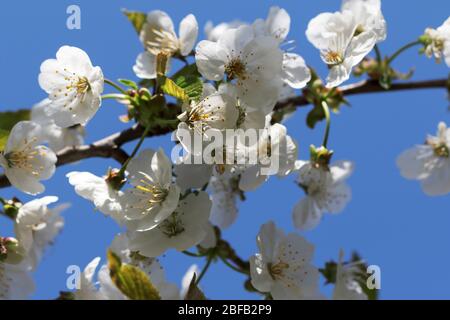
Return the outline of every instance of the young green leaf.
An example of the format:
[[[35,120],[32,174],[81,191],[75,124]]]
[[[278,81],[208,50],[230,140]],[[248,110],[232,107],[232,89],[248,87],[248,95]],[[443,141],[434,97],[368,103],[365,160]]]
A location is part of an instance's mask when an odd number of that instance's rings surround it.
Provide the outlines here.
[[[196,64],[192,64],[186,66],[172,76],[172,78],[176,84],[184,90],[190,100],[198,101],[203,93],[203,83],[198,72]]]
[[[138,268],[134,266],[126,264],[122,264],[120,258],[109,249],[107,256],[108,256],[108,266],[110,271],[110,275],[113,282],[120,291],[129,298],[133,300],[160,300],[161,298],[156,288],[155,288],[146,274]]]
[[[161,88],[165,94],[169,95],[176,98],[177,99],[182,101],[186,101],[189,100],[189,97],[185,91],[185,90],[175,83],[172,79],[168,78],[164,78],[164,82],[161,86]]]
[[[21,121],[25,121],[30,120],[30,110],[26,109],[20,109],[22,110],[12,111],[0,112],[0,129],[7,131],[11,131],[11,130],[15,125],[17,123]]]
[[[141,31],[146,21],[147,17],[146,13],[135,11],[129,11],[125,9],[124,8],[123,12],[127,17],[128,19],[132,24],[137,33],[140,34]]]

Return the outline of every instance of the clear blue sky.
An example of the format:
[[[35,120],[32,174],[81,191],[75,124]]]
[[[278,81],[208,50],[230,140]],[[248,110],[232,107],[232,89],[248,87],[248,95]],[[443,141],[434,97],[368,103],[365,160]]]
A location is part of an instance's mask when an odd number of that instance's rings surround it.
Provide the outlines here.
[[[427,133],[435,133],[438,121],[450,122],[445,90],[416,91],[360,95],[349,98],[352,108],[344,107],[339,115],[333,115],[330,144],[335,151],[335,159],[348,159],[356,162],[356,170],[349,182],[353,190],[353,199],[341,216],[326,216],[317,229],[303,235],[316,245],[315,263],[318,267],[331,258],[336,259],[340,248],[348,252],[356,250],[371,264],[380,265],[382,273],[381,298],[450,298],[450,276],[447,270],[450,263],[450,197],[429,198],[423,194],[418,183],[404,180],[395,166],[395,158],[404,149],[423,141]],[[297,51],[324,76],[326,71],[315,49],[308,43],[304,34],[308,21],[320,12],[338,10],[341,1],[246,1],[238,0],[216,1],[117,1],[18,1],[3,3],[0,18],[2,46],[0,53],[0,110],[27,108],[45,97],[37,82],[40,62],[54,56],[59,47],[66,44],[77,46],[87,51],[95,65],[101,66],[107,78],[135,78],[131,68],[142,47],[134,31],[119,9],[124,8],[146,11],[161,9],[169,13],[176,24],[187,14],[194,13],[202,29],[207,19],[217,23],[238,18],[247,22],[266,15],[270,5],[278,5],[288,10],[292,19],[290,39],[296,40]],[[58,195],[63,202],[72,202],[72,207],[65,212],[66,226],[53,247],[49,249],[35,276],[37,283],[36,298],[55,298],[60,290],[65,290],[66,268],[70,263],[84,266],[95,256],[104,256],[107,247],[118,230],[112,221],[95,212],[91,204],[76,196],[64,175],[72,170],[87,171],[100,175],[115,162],[94,159],[60,168],[47,186],[46,195]],[[271,219],[287,231],[294,231],[291,219],[291,210],[303,193],[293,182],[293,177],[282,181],[274,178],[256,192],[247,194],[248,200],[241,204],[238,222],[223,234],[243,257],[248,257],[256,251],[255,238],[261,224]],[[450,13],[450,3],[440,0],[418,1],[383,1],[383,11],[388,24],[388,39],[380,45],[382,52],[389,53],[420,35],[427,26],[439,26]],[[201,283],[209,298],[258,298],[242,290],[243,277],[219,263],[212,267]],[[125,128],[116,118],[124,112],[121,105],[107,100],[87,129],[89,142]],[[404,71],[414,66],[416,70],[414,79],[445,78],[450,70],[443,64],[439,65],[417,54],[413,48],[394,65]],[[320,144],[323,128],[321,124],[314,132],[305,126],[306,108],[302,108],[287,123],[289,133],[300,143],[300,158],[307,158],[309,143]],[[187,268],[194,262],[203,263],[170,251],[161,261],[172,281],[178,283]],[[66,9],[69,4],[79,4],[82,11],[82,29],[77,31],[66,30]],[[170,136],[148,140],[145,146],[170,150]],[[7,198],[17,194],[24,201],[30,198],[11,189],[1,189],[0,195]],[[12,232],[11,224],[2,218],[1,234]]]

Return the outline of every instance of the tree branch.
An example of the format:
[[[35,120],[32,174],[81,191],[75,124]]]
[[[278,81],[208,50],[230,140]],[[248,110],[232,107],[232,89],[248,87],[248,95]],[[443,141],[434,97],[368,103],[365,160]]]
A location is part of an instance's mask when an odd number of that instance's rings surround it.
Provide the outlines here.
[[[427,89],[438,88],[447,88],[449,79],[438,79],[436,80],[416,81],[401,83],[394,83],[389,90],[387,90],[381,87],[376,80],[364,80],[356,83],[342,86],[337,89],[345,95],[343,96],[348,96],[358,94],[370,93],[385,92],[397,91],[406,90]],[[308,105],[309,103],[303,95],[301,96],[293,97],[277,103],[274,110],[279,110],[292,105],[299,107]]]
[[[84,159],[97,157],[104,158],[111,158],[122,164],[127,160],[128,155],[121,147],[125,144],[140,138],[144,131],[143,127],[139,125],[134,126],[121,132],[116,133],[98,141],[90,145],[85,145],[73,148],[67,148],[57,153],[58,159],[57,166],[61,166],[67,164],[79,161]],[[346,96],[357,94],[408,90],[438,88],[448,88],[448,79],[439,79],[435,80],[419,81],[393,84],[388,91],[379,86],[378,81],[366,80],[357,83],[339,87],[339,90]],[[303,95],[302,96],[292,97],[280,102],[275,106],[275,110],[279,110],[289,106],[294,106],[298,107],[310,104]],[[163,135],[174,131],[170,126],[156,126],[150,130],[148,137]],[[0,188],[4,188],[11,185],[5,175],[0,175]],[[180,109],[175,105],[170,105],[171,108]]]

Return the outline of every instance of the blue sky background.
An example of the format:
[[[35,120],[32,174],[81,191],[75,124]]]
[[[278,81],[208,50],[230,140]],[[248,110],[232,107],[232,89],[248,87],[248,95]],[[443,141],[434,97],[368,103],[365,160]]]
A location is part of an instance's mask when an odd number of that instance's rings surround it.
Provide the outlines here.
[[[353,191],[353,199],[340,216],[327,216],[315,230],[303,234],[316,246],[315,265],[322,266],[329,258],[337,259],[339,249],[343,248],[347,254],[356,249],[369,263],[381,266],[381,299],[450,298],[450,275],[447,271],[450,260],[450,204],[448,196],[431,198],[423,194],[418,183],[402,179],[395,165],[396,156],[405,149],[424,140],[427,133],[434,133],[439,121],[450,123],[446,93],[443,89],[359,95],[350,97],[351,108],[343,107],[340,115],[333,115],[329,146],[335,150],[335,159],[348,159],[356,162],[356,171],[349,181]],[[338,10],[341,1],[246,1],[238,0],[216,1],[117,1],[17,1],[4,3],[0,12],[0,32],[3,45],[0,51],[0,111],[28,108],[46,96],[36,82],[41,62],[54,56],[59,47],[66,44],[80,47],[89,54],[94,64],[101,66],[106,77],[136,79],[131,68],[142,49],[135,32],[121,12],[121,8],[145,11],[160,9],[169,13],[176,25],[186,14],[194,13],[202,30],[207,19],[216,23],[237,19],[248,21],[265,17],[271,4],[286,8],[292,19],[289,39],[296,40],[296,51],[323,76],[327,73],[317,52],[307,41],[304,34],[308,21],[320,12]],[[91,203],[77,197],[64,175],[72,170],[89,171],[100,175],[116,163],[102,159],[92,159],[59,168],[52,180],[48,181],[46,195],[58,195],[61,201],[73,204],[64,214],[66,225],[54,246],[50,248],[35,275],[37,286],[35,298],[55,298],[60,290],[65,290],[66,266],[74,264],[84,267],[93,257],[105,255],[105,250],[119,229],[113,222],[94,211]],[[247,194],[247,201],[240,204],[240,215],[235,225],[224,232],[224,237],[232,243],[241,257],[248,257],[256,252],[255,238],[261,224],[272,219],[286,231],[294,231],[291,216],[292,208],[303,194],[290,177],[284,180],[272,179],[256,192]],[[383,11],[388,24],[388,39],[379,46],[383,53],[391,53],[402,45],[415,39],[429,26],[438,27],[450,14],[450,2],[439,0],[416,1],[383,1]],[[211,267],[201,284],[207,296],[214,299],[259,297],[242,290],[244,277],[217,263]],[[87,143],[125,128],[117,119],[124,111],[122,105],[106,100],[97,115],[88,125]],[[449,71],[445,64],[438,65],[420,55],[413,48],[396,61],[395,66],[404,72],[415,66],[414,79],[445,78]],[[320,144],[323,130],[322,124],[313,131],[304,125],[308,107],[299,110],[286,124],[290,133],[300,144],[300,158],[308,158],[308,147],[311,143]],[[170,280],[179,284],[186,269],[195,261],[201,265],[203,261],[190,258],[171,250],[161,260]],[[79,4],[82,11],[82,30],[66,29],[66,7],[71,4]],[[170,136],[147,140],[146,147],[171,149]],[[0,196],[7,198],[16,195],[27,202],[30,198],[12,189],[1,189]],[[0,222],[2,235],[11,235],[12,224],[2,218]]]

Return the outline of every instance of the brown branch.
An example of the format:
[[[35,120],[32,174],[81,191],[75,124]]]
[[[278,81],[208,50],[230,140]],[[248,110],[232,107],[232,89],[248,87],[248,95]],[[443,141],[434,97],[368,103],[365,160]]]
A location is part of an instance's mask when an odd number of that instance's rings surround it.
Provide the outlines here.
[[[57,166],[59,166],[90,158],[98,157],[103,158],[111,158],[123,164],[129,156],[121,147],[125,144],[141,137],[144,130],[142,126],[136,125],[131,128],[125,130],[121,132],[113,134],[90,145],[85,145],[74,148],[67,148],[57,153],[58,159]],[[357,94],[406,90],[438,88],[447,88],[448,84],[448,79],[440,79],[436,80],[420,81],[400,83],[396,83],[388,90],[383,89],[376,81],[367,80],[352,84],[340,87],[339,89],[345,96]],[[275,110],[279,110],[289,106],[304,106],[309,104],[304,96],[297,96],[280,102],[275,106]],[[156,126],[150,130],[148,137],[166,134],[172,132],[174,128]],[[0,175],[0,188],[9,187],[10,183],[4,175]],[[173,110],[177,110],[179,106],[173,105],[169,105]]]
[[[365,80],[360,82],[339,87],[339,91],[343,93],[345,96],[368,93],[386,92],[406,90],[424,89],[441,88],[447,88],[448,84],[448,79],[436,79],[438,80],[417,81],[401,83],[394,83],[389,90],[384,89],[379,85],[377,81],[371,80]],[[275,110],[279,110],[292,105],[299,107],[308,105],[309,103],[304,96],[297,96],[281,101],[275,106]]]

